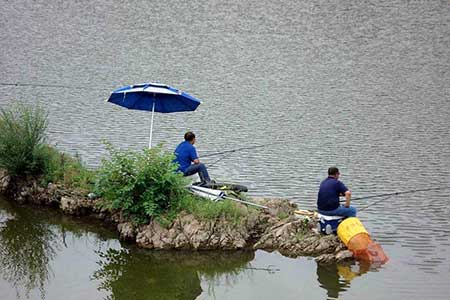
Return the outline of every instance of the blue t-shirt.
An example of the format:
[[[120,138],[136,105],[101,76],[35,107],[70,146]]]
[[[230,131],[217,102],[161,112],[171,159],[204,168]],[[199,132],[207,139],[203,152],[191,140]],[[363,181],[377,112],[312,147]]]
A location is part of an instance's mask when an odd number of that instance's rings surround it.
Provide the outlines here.
[[[183,141],[185,142],[180,143],[175,150],[174,153],[176,157],[174,161],[176,164],[177,162],[179,166],[179,170],[183,172],[184,173],[186,169],[190,166],[192,161],[199,158],[198,157],[195,147],[192,144],[187,141]]]
[[[347,191],[348,191],[347,187],[340,181],[331,176],[321,182],[318,195],[317,205],[319,210],[330,211],[335,209],[340,206],[339,200],[339,196]]]

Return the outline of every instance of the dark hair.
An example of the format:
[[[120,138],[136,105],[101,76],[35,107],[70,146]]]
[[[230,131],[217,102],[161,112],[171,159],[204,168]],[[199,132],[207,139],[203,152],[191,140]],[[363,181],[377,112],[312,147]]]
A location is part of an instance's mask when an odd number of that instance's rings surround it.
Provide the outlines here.
[[[186,132],[184,136],[185,141],[191,142],[192,141],[195,139],[195,135],[194,133],[189,131],[190,132]]]
[[[328,175],[333,176],[337,175],[338,173],[339,175],[339,169],[336,167],[330,167],[328,170]]]

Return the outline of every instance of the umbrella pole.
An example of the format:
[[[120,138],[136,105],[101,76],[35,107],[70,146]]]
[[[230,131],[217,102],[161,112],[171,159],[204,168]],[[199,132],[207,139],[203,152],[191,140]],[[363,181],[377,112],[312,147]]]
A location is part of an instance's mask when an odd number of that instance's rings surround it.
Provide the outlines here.
[[[151,149],[152,139],[153,123],[154,117],[155,101],[153,101],[152,112],[151,121],[150,132],[149,145],[149,149]]]

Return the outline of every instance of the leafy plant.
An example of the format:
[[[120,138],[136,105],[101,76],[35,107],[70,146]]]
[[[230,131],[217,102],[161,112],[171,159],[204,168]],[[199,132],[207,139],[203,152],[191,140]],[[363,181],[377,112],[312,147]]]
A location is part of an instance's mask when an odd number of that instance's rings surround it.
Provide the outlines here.
[[[100,195],[104,200],[103,206],[112,209],[118,209],[135,222],[140,223],[148,222],[151,218],[159,216],[164,213],[176,209],[180,201],[187,196],[188,192],[185,188],[187,183],[182,174],[176,172],[177,167],[173,162],[173,155],[166,153],[159,147],[144,150],[140,152],[126,151],[120,151],[108,144],[106,145],[111,157],[109,160],[103,160],[97,176],[96,185],[96,193]]]

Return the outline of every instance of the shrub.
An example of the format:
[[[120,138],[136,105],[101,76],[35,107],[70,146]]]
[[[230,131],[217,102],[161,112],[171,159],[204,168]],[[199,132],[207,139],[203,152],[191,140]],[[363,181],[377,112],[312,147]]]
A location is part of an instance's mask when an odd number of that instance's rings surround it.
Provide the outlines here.
[[[100,195],[103,199],[103,206],[110,209],[119,209],[126,216],[137,223],[147,223],[151,218],[159,216],[163,213],[176,210],[181,200],[187,196],[188,192],[185,187],[187,183],[182,174],[174,171],[178,168],[173,162],[173,155],[166,153],[159,147],[144,150],[140,152],[126,151],[120,151],[107,144],[107,149],[111,156],[109,160],[103,160],[97,176],[96,185],[96,193]]]
[[[0,109],[0,168],[6,169],[11,176],[22,176],[30,174],[35,175],[42,174],[48,159],[48,154],[45,148],[45,133],[47,126],[47,114],[45,110],[38,106],[33,108],[22,104],[18,104],[10,109]]]

